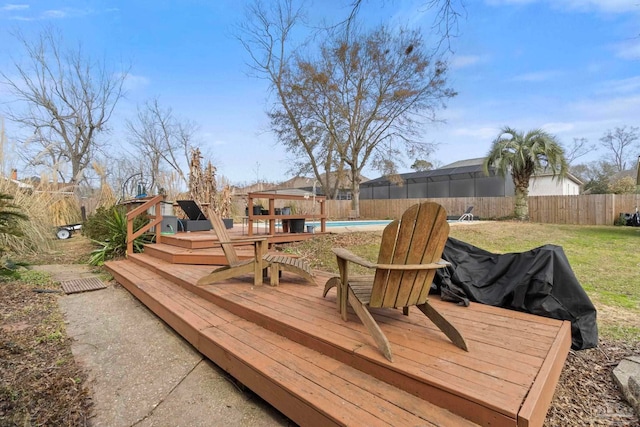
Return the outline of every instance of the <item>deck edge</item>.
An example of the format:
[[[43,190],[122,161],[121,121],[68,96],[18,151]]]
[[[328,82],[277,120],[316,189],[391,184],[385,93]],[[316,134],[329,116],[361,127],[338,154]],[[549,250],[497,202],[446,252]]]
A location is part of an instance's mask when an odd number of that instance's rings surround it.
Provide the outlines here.
[[[540,427],[544,425],[545,418],[556,388],[571,345],[571,325],[570,321],[564,320],[561,326],[551,348],[540,369],[539,373],[536,377],[525,400],[518,413],[517,422],[518,427]]]

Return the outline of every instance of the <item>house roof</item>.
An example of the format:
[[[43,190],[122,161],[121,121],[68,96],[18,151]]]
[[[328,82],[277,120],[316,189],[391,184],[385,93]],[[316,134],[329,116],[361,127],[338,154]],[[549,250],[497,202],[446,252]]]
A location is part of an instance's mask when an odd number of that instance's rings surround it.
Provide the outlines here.
[[[399,174],[400,177],[405,181],[423,181],[440,177],[469,174],[470,175],[483,171],[483,167],[482,163],[478,164],[472,164],[464,165],[463,162],[457,162],[442,168],[427,171],[423,171]],[[385,185],[390,183],[390,178],[383,176],[368,181],[364,184],[368,186]],[[456,165],[460,163],[460,166],[449,167],[452,165]]]
[[[236,194],[246,194],[256,192],[272,192],[276,191],[280,194],[285,194],[284,190],[285,191],[294,190],[294,189],[301,190],[299,194],[310,193],[313,191],[314,181],[316,184],[316,192],[321,193],[323,192],[321,184],[314,177],[296,176],[277,184],[263,183],[250,185],[243,188],[236,188]],[[350,188],[350,181],[347,174],[343,173],[342,181],[339,184],[339,188]],[[338,176],[336,173],[331,173],[329,179],[330,181],[330,185],[333,185]],[[361,183],[368,181],[367,177],[360,175]],[[299,193],[287,193],[286,194],[297,194]]]
[[[404,181],[411,182],[423,181],[431,179],[437,180],[438,177],[442,177],[456,175],[463,175],[467,174],[471,175],[484,171],[484,162],[485,158],[475,158],[471,159],[457,161],[434,170],[405,173],[399,175]],[[387,185],[392,181],[387,176],[384,176],[367,181],[366,186]],[[566,177],[579,185],[583,184],[578,178],[568,172]],[[543,172],[534,175],[534,177],[553,176],[552,172]],[[494,170],[492,167],[490,171]]]
[[[15,185],[19,188],[26,189],[32,189],[35,187],[32,185],[15,179],[4,177],[5,176],[1,177],[8,182],[9,182]]]
[[[310,192],[302,189],[290,188],[286,188],[282,189],[276,189],[253,192],[255,193],[262,194],[271,194],[290,195],[301,196],[310,195]]]
[[[444,166],[438,169],[448,169],[461,167],[483,165],[485,159],[486,158],[482,157],[480,158],[476,158],[464,160],[457,161]]]

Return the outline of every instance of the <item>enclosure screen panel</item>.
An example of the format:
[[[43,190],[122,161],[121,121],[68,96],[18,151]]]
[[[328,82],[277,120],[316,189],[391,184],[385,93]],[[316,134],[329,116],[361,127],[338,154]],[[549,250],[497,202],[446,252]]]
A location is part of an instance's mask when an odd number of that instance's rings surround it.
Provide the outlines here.
[[[373,187],[373,198],[376,199],[388,199],[389,197],[389,189],[388,185],[384,185],[386,186]]]
[[[496,176],[494,177],[490,177],[478,178],[476,181],[476,197],[501,197],[505,196],[504,179],[500,177]]]
[[[428,198],[427,186],[427,182],[421,182],[419,183],[411,183],[407,185],[408,198]]]
[[[360,186],[360,198],[361,200],[365,200],[372,199],[372,187]]]
[[[431,198],[445,197],[449,197],[449,181],[434,182],[430,182],[428,188],[428,197]]]
[[[390,199],[403,199],[407,197],[407,190],[406,185],[401,186],[395,185],[390,185],[389,189]]]

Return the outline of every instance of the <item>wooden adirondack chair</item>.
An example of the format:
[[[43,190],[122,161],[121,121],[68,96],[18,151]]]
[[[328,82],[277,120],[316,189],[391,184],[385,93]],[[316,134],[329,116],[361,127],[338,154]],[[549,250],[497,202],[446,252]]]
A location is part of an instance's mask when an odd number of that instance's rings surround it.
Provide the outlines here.
[[[295,272],[314,284],[311,268],[302,260],[290,257],[267,254],[267,237],[250,237],[231,239],[221,218],[214,213],[211,208],[207,208],[207,214],[217,236],[229,265],[218,268],[197,281],[197,285],[205,285],[250,273],[254,273],[254,285],[258,286],[263,283],[263,270],[269,267],[271,272],[270,285],[278,286],[280,270]],[[252,244],[254,248],[254,258],[246,260],[240,260],[233,245]]]
[[[351,305],[357,315],[369,331],[379,348],[388,360],[393,361],[390,343],[368,310],[369,307],[403,308],[403,312],[407,315],[409,306],[417,306],[459,348],[467,350],[466,343],[458,330],[433,308],[428,302],[428,293],[435,274],[435,269],[444,267],[448,264],[440,259],[449,231],[445,209],[437,203],[425,202],[413,206],[404,212],[400,221],[395,220],[384,229],[377,263],[372,263],[355,255],[343,248],[334,248],[341,277],[328,280],[325,287],[324,296],[333,285],[338,287],[339,310],[343,319],[347,321],[347,302]],[[374,276],[366,276],[350,277],[348,267],[351,262],[376,270]]]
[[[257,286],[262,284],[264,267],[262,259],[266,251],[266,247],[267,238],[263,236],[246,238],[231,239],[223,222],[220,217],[215,214],[210,207],[207,207],[207,214],[210,221],[217,236],[229,265],[220,267],[197,281],[197,285],[202,285],[209,284],[246,274],[254,273],[254,284]],[[233,245],[250,244],[254,246],[254,258],[246,260],[240,260]]]

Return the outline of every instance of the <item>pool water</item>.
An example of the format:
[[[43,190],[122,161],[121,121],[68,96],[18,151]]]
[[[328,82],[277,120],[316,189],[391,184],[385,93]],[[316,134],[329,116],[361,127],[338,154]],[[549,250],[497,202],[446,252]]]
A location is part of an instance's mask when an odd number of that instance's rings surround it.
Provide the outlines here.
[[[337,227],[347,227],[370,226],[374,226],[378,225],[385,226],[391,222],[391,220],[354,220],[350,221],[326,221],[326,228]],[[307,221],[304,226],[312,226],[320,228],[320,221]],[[448,224],[449,223],[459,222],[456,220],[447,220]]]
[[[385,225],[389,224],[392,220],[355,220],[351,221],[326,221],[326,228],[335,227],[353,227],[362,226],[381,225]],[[314,222],[306,222],[305,225],[320,227],[320,223],[318,220]]]

